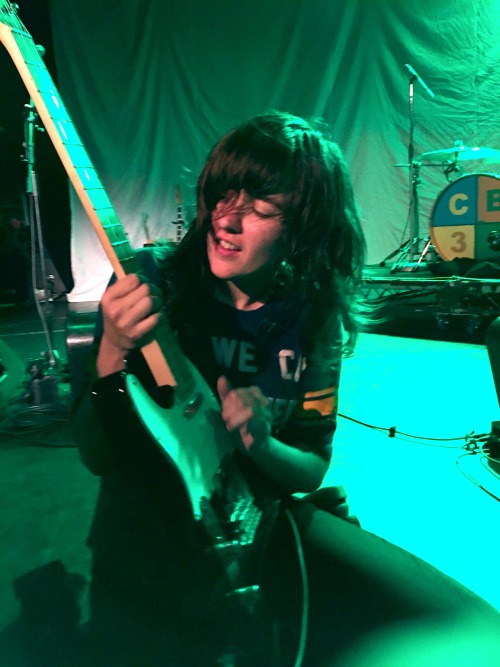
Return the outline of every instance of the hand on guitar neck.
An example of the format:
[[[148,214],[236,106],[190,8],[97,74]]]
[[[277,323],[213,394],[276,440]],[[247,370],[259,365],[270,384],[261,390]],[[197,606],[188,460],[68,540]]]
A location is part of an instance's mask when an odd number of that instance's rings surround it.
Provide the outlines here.
[[[143,346],[152,338],[152,333],[162,316],[160,311],[162,303],[160,290],[156,286],[141,282],[140,278],[135,274],[130,274],[118,280],[105,291],[101,303],[104,326],[104,332],[100,345],[97,360],[97,372],[99,377],[103,377],[125,369],[125,357],[132,349]]]

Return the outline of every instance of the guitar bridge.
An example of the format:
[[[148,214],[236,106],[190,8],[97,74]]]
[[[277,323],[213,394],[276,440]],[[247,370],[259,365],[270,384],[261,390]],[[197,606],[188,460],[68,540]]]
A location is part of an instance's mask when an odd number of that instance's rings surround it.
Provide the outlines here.
[[[252,499],[241,498],[236,503],[230,516],[228,529],[231,535],[238,540],[241,545],[251,544],[255,537],[260,521],[263,512],[257,507]]]

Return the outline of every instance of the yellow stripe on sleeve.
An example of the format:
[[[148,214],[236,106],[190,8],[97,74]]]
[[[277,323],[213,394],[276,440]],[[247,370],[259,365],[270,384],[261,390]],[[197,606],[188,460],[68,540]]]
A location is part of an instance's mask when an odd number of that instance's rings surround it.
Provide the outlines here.
[[[337,387],[332,387],[320,391],[308,392],[304,395],[302,403],[298,404],[294,417],[297,419],[312,420],[317,419],[321,417],[326,418],[330,418],[334,417],[337,409]]]

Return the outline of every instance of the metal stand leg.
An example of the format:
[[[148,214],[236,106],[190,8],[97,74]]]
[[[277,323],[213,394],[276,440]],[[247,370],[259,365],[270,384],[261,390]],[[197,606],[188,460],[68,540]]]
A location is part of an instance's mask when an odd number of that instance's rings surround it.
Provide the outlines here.
[[[408,165],[397,165],[410,167],[409,183],[411,195],[409,214],[409,239],[396,251],[387,257],[380,265],[384,266],[386,261],[398,253],[398,257],[391,269],[391,274],[400,271],[417,271],[422,265],[423,260],[431,245],[429,238],[419,238],[419,187],[421,183],[420,174],[421,162],[414,161],[414,114],[413,110],[414,92],[414,81],[418,79],[433,97],[434,96],[421,80],[413,69],[407,65],[406,67],[410,73],[409,80],[409,133],[408,156]],[[420,251],[421,243],[426,245],[416,260],[416,257]]]

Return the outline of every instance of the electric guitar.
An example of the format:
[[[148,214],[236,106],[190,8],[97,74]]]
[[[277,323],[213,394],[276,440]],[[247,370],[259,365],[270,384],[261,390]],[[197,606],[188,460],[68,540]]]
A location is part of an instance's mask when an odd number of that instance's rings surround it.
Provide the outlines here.
[[[254,584],[243,576],[240,565],[245,559],[248,548],[260,541],[258,537],[267,533],[263,515],[276,516],[276,502],[266,509],[256,501],[244,476],[240,472],[233,457],[234,445],[220,416],[220,406],[197,369],[183,356],[175,335],[167,322],[163,320],[155,331],[155,340],[143,347],[141,351],[157,386],[173,388],[173,405],[167,409],[160,407],[143,386],[138,378],[131,374],[125,376],[126,389],[138,418],[146,431],[179,474],[194,520],[201,523],[209,537],[214,551],[220,554],[233,589],[255,589]],[[18,17],[15,5],[7,0],[0,0],[0,39],[11,56],[68,175],[103,247],[117,277],[140,271],[136,255],[70,118],[64,104],[32,38]]]

